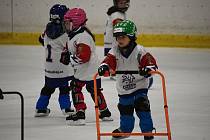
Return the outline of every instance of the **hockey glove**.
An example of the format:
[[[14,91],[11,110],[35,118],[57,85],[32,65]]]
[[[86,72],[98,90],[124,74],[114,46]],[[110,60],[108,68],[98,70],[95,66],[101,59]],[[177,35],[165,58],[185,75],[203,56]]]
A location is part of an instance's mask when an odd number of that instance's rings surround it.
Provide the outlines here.
[[[98,72],[99,76],[103,76],[106,77],[110,76],[109,66],[106,64],[104,63],[100,65],[98,69]]]
[[[42,46],[44,46],[44,39],[42,35],[39,36],[39,41]]]
[[[82,65],[82,62],[80,58],[75,55],[70,54],[70,62],[73,67],[76,66],[80,65],[81,63]]]
[[[60,62],[65,65],[69,65],[70,61],[70,55],[69,51],[63,51],[61,54]]]
[[[148,73],[151,71],[156,71],[157,67],[158,66],[153,65],[151,66],[147,66],[139,70],[139,73],[140,75],[145,77],[146,78],[150,77],[152,75]]]

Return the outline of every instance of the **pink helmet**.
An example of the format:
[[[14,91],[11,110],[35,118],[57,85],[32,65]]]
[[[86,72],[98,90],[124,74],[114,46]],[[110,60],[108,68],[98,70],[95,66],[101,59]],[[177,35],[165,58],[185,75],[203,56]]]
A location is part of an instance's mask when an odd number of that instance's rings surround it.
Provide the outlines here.
[[[75,29],[83,25],[85,25],[86,21],[87,21],[86,14],[84,10],[80,8],[75,8],[68,10],[64,16],[64,21],[71,21],[73,23],[73,27],[71,28]]]

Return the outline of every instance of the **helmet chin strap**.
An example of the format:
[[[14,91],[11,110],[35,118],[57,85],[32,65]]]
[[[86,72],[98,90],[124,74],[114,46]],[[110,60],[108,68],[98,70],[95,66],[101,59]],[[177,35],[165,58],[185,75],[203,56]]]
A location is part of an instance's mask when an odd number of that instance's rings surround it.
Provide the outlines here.
[[[80,30],[82,26],[79,27],[74,29],[73,28],[72,32],[76,32]]]

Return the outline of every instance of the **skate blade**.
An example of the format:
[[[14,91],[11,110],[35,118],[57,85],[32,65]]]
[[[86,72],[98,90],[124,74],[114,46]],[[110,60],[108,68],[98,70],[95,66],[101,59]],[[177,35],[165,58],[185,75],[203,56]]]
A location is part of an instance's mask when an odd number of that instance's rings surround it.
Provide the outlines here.
[[[128,136],[122,136],[124,137],[120,137],[118,138],[112,137],[112,140],[119,140],[124,139],[130,137]]]
[[[71,120],[67,120],[67,124],[71,126],[81,126],[85,125],[85,120],[81,119],[80,119],[76,121]]]
[[[109,117],[105,117],[100,120],[104,121],[113,121],[113,118]]]
[[[37,113],[33,116],[36,117],[45,117],[49,116],[49,113]]]

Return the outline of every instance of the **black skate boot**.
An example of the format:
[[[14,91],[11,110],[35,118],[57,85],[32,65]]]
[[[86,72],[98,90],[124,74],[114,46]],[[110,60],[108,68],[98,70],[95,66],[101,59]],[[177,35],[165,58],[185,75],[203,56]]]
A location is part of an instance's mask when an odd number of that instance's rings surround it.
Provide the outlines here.
[[[62,112],[64,116],[68,115],[72,115],[74,113],[74,109],[70,108],[66,108],[68,109],[62,109]]]
[[[113,121],[113,119],[111,117],[111,113],[107,107],[105,110],[100,110],[100,113],[99,118],[103,121]]]
[[[154,138],[154,136],[144,136],[144,140],[153,140]],[[156,128],[153,128],[153,129],[155,132],[156,134]],[[152,131],[150,132],[149,130],[149,133],[152,133]]]
[[[36,109],[35,114],[34,116],[37,117],[44,117],[49,116],[50,112],[50,109],[46,109],[40,110],[41,109]]]
[[[85,125],[85,111],[81,110],[67,117],[66,118],[67,123],[70,125],[74,126]]]
[[[118,140],[126,138],[130,137],[129,136],[125,136],[121,135],[123,136],[112,136],[112,140]],[[116,129],[111,133],[122,133],[122,130],[121,132],[120,128]]]
[[[154,138],[154,136],[144,136],[144,140],[153,140]]]

